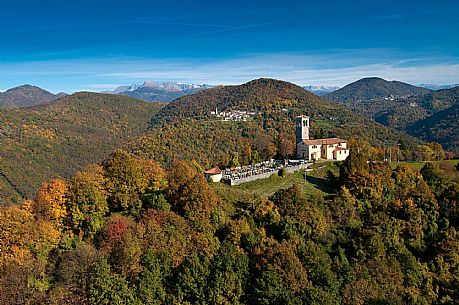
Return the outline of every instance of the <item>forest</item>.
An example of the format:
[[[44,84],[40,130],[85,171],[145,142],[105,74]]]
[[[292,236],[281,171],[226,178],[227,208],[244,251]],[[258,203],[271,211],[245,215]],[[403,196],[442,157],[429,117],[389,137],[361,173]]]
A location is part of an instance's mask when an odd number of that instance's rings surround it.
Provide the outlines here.
[[[62,98],[56,101],[31,107],[0,110],[0,206],[19,202],[24,198],[34,197],[40,184],[44,180],[59,177],[69,178],[88,164],[100,162],[118,147],[133,137],[142,133],[148,126],[148,120],[164,106],[159,103],[149,103],[133,99],[125,96],[80,92]]]
[[[323,175],[310,178],[326,184],[332,189],[325,193],[310,192],[300,184],[281,189],[270,195],[247,195],[243,190],[205,181],[199,162],[174,160],[166,167],[155,161],[118,150],[102,163],[90,165],[67,180],[57,179],[46,181],[40,186],[34,199],[0,209],[0,304],[456,304],[459,296],[459,166],[446,162],[427,162],[419,172],[404,163],[394,167],[384,162],[368,162],[376,152],[366,141],[353,141],[349,158],[341,163],[333,163],[333,168]]]

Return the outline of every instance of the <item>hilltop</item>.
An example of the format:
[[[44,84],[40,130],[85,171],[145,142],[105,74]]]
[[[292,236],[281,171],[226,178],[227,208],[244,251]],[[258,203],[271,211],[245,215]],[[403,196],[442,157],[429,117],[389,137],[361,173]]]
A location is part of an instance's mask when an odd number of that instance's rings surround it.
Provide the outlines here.
[[[353,113],[344,107],[325,100],[291,83],[270,79],[258,79],[239,86],[223,86],[205,90],[175,100],[167,105],[153,118],[148,132],[141,137],[132,141],[127,145],[131,151],[150,157],[168,164],[175,158],[194,159],[205,166],[216,165],[226,166],[230,159],[237,157],[241,163],[248,163],[257,159],[265,160],[273,157],[286,158],[294,155],[295,145],[293,120],[296,115],[305,114],[311,116],[312,136],[318,138],[325,137],[360,138],[367,139],[374,144],[382,144],[385,140],[396,144],[400,139],[415,146],[419,141],[401,132],[395,131]],[[254,114],[246,121],[223,121],[210,113],[216,111],[247,111]]]
[[[138,135],[147,129],[149,120],[163,105],[136,100],[125,96],[80,92],[43,105],[19,109],[0,110],[1,127],[0,132],[0,142],[2,146],[0,153],[0,202],[4,201],[9,198],[16,198],[20,195],[28,197],[33,196],[37,188],[43,180],[61,176],[68,177],[84,167],[88,163],[101,161],[115,149],[130,138]]]
[[[60,93],[56,95],[38,87],[29,85],[23,85],[8,90],[4,92],[0,93],[0,109],[13,108],[19,108],[33,106],[43,104],[60,98],[66,95],[64,93]]]
[[[389,97],[404,97],[429,93],[429,89],[418,87],[405,83],[397,81],[388,81],[381,78],[373,77],[369,78],[365,78],[361,79],[333,92],[324,95],[325,98],[332,101],[343,103],[350,101],[355,101],[362,100],[366,101],[374,99]]]

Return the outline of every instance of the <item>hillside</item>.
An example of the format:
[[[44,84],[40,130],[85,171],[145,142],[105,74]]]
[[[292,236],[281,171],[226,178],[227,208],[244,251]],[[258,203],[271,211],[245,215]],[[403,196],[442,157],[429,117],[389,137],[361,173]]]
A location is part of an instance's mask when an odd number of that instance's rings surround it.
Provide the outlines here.
[[[382,107],[373,113],[373,117],[376,121],[388,126],[400,129],[404,129],[408,130],[409,126],[417,121],[422,120],[440,111],[442,111],[450,107],[459,102],[459,87],[448,89],[444,89],[426,94],[417,96],[413,96],[405,98],[401,98],[392,103]],[[362,106],[356,108],[363,108],[363,104]]]
[[[447,150],[458,151],[457,143],[459,138],[455,131],[458,125],[455,114],[457,109],[455,106],[459,103],[459,86],[455,87],[416,95],[402,96],[397,96],[395,92],[402,92],[392,88],[393,92],[391,97],[385,96],[374,97],[369,100],[370,94],[364,99],[355,98],[358,96],[364,97],[360,88],[363,86],[355,86],[357,82],[349,85],[349,90],[338,97],[327,95],[325,97],[339,102],[355,113],[364,116],[384,125],[407,133],[420,138],[426,141],[436,141],[443,145]],[[387,84],[395,82],[387,82],[379,79],[373,80],[373,82]],[[420,93],[412,88],[404,93]],[[355,89],[354,95],[350,96]],[[383,91],[387,93],[390,91]]]
[[[204,90],[189,96],[182,97],[168,104],[153,118],[148,133],[128,144],[130,150],[166,163],[176,158],[194,159],[206,166],[213,165],[226,166],[230,159],[236,155],[243,164],[259,159],[264,160],[274,157],[285,158],[294,156],[295,145],[293,120],[296,115],[305,114],[311,116],[312,137],[323,137],[364,138],[375,144],[382,144],[384,140],[396,144],[400,139],[415,146],[419,141],[403,133],[392,130],[353,113],[344,107],[320,98],[298,86],[287,82],[269,79],[258,79],[239,86],[225,86]],[[246,110],[256,113],[248,121],[223,121],[210,113],[216,109],[219,111]]]
[[[374,99],[383,98],[391,96],[396,97],[404,97],[429,93],[429,89],[418,87],[398,81],[387,81],[381,78],[372,77],[374,78],[364,78],[350,84],[349,84],[342,88],[333,92],[324,95],[325,98],[331,101],[343,103],[350,101],[366,101]]]
[[[119,149],[99,165],[94,164],[67,180],[59,179],[45,182],[40,188],[36,199],[0,209],[0,304],[181,304],[296,305],[300,304],[327,305],[408,305],[455,304],[459,296],[458,281],[459,173],[450,162],[426,163],[420,172],[403,163],[392,169],[388,163],[366,163],[372,157],[368,146],[362,143],[351,148],[351,156],[344,162],[319,163],[312,166],[312,171],[277,175],[233,187],[220,183],[209,183],[193,162],[177,161],[165,168],[153,160],[139,158]]]
[[[458,143],[459,139],[459,135],[457,132],[459,121],[456,115],[459,102],[459,87],[455,87],[450,89],[444,89],[422,95],[414,96],[392,100],[352,101],[344,104],[349,108],[355,112],[373,119],[377,122],[387,126],[401,130],[427,141],[434,141],[443,145],[445,149],[453,151],[459,151]]]
[[[89,163],[101,161],[117,147],[132,137],[138,135],[145,130],[151,117],[161,108],[163,104],[153,103],[148,103],[119,95],[114,95],[80,92],[47,104],[28,108],[4,110],[0,111],[0,142],[2,147],[0,155],[0,202],[5,201],[5,197],[17,197],[18,193],[28,197],[33,196],[37,188],[43,180],[59,176],[68,177]]]
[[[62,93],[55,95],[45,90],[35,86],[27,85],[23,85],[8,90],[0,94],[0,109],[13,108],[19,108],[33,106],[43,104],[63,97]]]
[[[453,151],[459,152],[459,103],[456,104],[444,110],[438,112],[422,120],[418,121],[412,125],[407,127],[406,129],[409,133],[426,141],[441,143],[445,149]]]

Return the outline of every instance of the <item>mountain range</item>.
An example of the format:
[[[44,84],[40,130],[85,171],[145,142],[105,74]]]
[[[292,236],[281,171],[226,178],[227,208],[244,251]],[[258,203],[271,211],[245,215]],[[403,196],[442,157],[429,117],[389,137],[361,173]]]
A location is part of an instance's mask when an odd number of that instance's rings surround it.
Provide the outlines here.
[[[303,86],[304,89],[313,93],[319,96],[322,96],[328,93],[330,93],[340,89],[340,87],[334,86],[315,85],[310,85],[306,86]]]
[[[19,108],[33,106],[42,104],[47,103],[51,101],[56,100],[67,95],[64,93],[54,94],[38,87],[30,85],[23,85],[8,90],[4,92],[0,93],[0,109],[13,108]]]
[[[422,87],[427,89],[435,91],[445,89],[450,89],[459,86],[459,84],[442,85],[432,84],[419,84],[418,87]]]
[[[188,84],[173,82],[164,82],[146,81],[140,85],[137,84],[120,86],[111,91],[105,91],[102,93],[119,94],[125,95],[147,101],[168,102],[182,96],[192,94],[200,90],[211,88],[211,85],[203,84]]]

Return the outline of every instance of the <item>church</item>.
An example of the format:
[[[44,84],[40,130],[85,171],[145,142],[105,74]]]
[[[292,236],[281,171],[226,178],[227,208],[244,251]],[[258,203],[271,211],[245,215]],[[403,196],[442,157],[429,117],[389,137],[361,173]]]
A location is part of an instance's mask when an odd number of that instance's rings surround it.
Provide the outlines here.
[[[322,159],[329,160],[335,160],[339,161],[344,160],[349,156],[349,150],[347,146],[347,141],[342,139],[337,138],[315,139],[309,139],[309,133],[310,121],[308,116],[301,115],[295,118],[296,132],[296,138],[297,158],[310,161]]]

